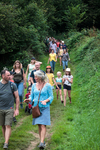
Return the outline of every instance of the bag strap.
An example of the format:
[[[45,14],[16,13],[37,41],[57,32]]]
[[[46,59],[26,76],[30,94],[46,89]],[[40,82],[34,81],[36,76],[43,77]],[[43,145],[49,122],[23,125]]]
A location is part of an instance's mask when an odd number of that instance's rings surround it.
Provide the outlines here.
[[[14,90],[12,82],[10,82],[10,87],[13,95],[14,97]]]
[[[40,95],[42,90],[41,88],[38,99],[38,103],[39,103]],[[42,87],[43,89],[44,84],[44,82]]]

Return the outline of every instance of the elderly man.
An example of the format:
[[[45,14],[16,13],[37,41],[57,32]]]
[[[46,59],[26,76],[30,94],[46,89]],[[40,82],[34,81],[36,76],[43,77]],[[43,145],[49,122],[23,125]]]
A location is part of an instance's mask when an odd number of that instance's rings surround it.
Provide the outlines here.
[[[1,73],[2,81],[0,83],[0,126],[2,126],[2,130],[4,138],[5,138],[5,142],[3,148],[6,149],[8,148],[8,144],[11,133],[11,128],[13,119],[13,115],[17,116],[19,113],[19,99],[18,92],[17,88],[15,84],[10,82],[9,79],[10,81],[10,72],[6,70],[2,70]],[[16,108],[14,112],[14,109],[14,96],[16,100]]]
[[[30,79],[32,84],[35,83],[36,83],[35,76],[34,77],[34,72],[37,72],[35,71],[40,70],[40,63],[36,62],[38,63],[35,63],[35,67],[36,69],[31,72]],[[43,72],[45,73],[44,70]],[[41,71],[42,71],[42,70],[41,69]]]

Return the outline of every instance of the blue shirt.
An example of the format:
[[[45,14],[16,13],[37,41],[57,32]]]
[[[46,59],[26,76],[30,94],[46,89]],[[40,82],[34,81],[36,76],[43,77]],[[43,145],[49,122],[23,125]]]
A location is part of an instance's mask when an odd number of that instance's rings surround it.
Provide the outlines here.
[[[63,45],[62,43],[62,49],[66,49],[67,48],[66,44]]]
[[[53,100],[53,92],[50,84],[48,83],[47,82],[43,88],[42,88],[39,101],[39,107],[49,107],[49,106]],[[35,82],[32,86],[31,95],[30,99],[31,97],[31,101],[32,103],[34,99],[34,106],[36,106],[38,102],[38,98],[39,96],[40,90],[37,89],[36,84]],[[40,102],[46,100],[47,99],[51,100],[45,104],[47,105],[44,105]]]

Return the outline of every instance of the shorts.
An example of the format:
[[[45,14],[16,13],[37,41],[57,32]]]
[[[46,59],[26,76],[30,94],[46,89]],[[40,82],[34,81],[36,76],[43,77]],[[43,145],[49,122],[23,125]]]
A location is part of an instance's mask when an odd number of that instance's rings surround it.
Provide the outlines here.
[[[61,85],[58,85],[59,89],[61,89]],[[58,89],[57,86],[56,89]]]
[[[71,86],[69,86],[65,84],[63,85],[63,89],[71,90]]]
[[[2,125],[6,126],[7,125],[12,126],[13,117],[14,111],[14,109],[2,110],[0,108],[0,126],[4,126]]]

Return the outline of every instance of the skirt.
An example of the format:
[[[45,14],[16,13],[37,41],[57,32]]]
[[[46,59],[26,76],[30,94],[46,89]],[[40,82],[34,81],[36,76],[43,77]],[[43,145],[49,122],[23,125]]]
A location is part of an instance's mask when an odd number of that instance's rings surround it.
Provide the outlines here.
[[[40,108],[41,115],[39,117],[35,118],[33,118],[32,125],[40,124],[43,125],[51,125],[50,120],[50,107],[44,107]]]

